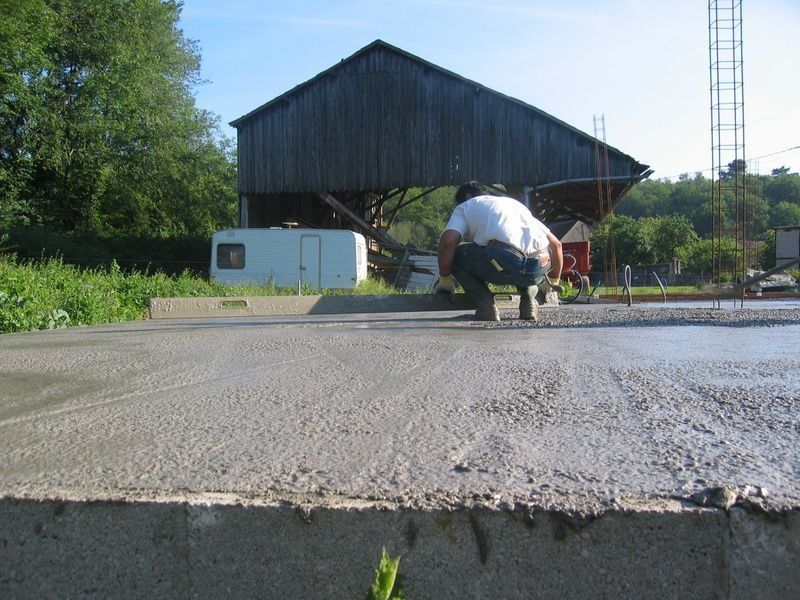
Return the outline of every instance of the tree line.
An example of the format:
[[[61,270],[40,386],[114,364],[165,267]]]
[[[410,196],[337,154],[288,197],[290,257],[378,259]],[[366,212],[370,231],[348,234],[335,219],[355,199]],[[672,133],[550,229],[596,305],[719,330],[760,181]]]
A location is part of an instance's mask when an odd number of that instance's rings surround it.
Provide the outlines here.
[[[677,181],[662,180],[644,181],[630,191],[615,210],[615,215],[608,227],[593,239],[597,257],[602,252],[609,238],[613,238],[617,258],[629,264],[650,264],[667,262],[676,258],[682,261],[684,272],[695,273],[709,272],[711,267],[712,187],[711,180],[698,173],[693,176],[686,174],[679,177]],[[774,266],[775,242],[774,227],[800,225],[800,175],[793,173],[786,167],[775,168],[769,175],[747,173],[745,164],[731,164],[718,175],[721,180],[743,174],[743,192],[747,199],[749,228],[746,233],[754,247],[749,250],[758,257],[762,269]],[[726,191],[723,195],[727,216],[732,214],[733,192]],[[722,238],[723,255],[733,254],[734,240]]]
[[[711,235],[711,181],[698,172],[693,176],[682,174],[675,183],[668,180],[647,180],[634,187],[615,210],[616,214],[636,218],[681,215],[688,219],[695,233],[703,239]],[[764,232],[777,226],[800,224],[800,175],[791,173],[787,167],[775,168],[769,175],[746,174],[745,189],[750,207],[750,217],[754,231]],[[726,201],[731,202],[730,193],[726,194]],[[727,173],[720,173],[723,180]]]
[[[185,38],[178,26],[181,3],[157,0],[0,0],[0,145],[0,232],[12,237],[23,228],[37,227],[67,235],[124,236],[162,239],[205,235],[234,221],[236,201],[236,171],[234,151],[229,140],[221,134],[216,116],[195,107],[194,91],[199,82],[200,53],[196,43]]]

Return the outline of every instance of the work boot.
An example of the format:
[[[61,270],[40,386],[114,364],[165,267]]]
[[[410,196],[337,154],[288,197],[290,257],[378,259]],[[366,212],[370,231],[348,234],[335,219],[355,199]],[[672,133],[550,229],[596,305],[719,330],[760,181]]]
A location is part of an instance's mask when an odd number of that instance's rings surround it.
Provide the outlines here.
[[[538,316],[538,304],[537,300],[538,286],[534,285],[526,288],[523,287],[518,289],[520,293],[520,303],[519,307],[520,313],[520,319],[525,320],[536,321]]]
[[[498,309],[493,303],[489,305],[479,306],[475,313],[473,320],[482,321],[499,322],[500,320]]]

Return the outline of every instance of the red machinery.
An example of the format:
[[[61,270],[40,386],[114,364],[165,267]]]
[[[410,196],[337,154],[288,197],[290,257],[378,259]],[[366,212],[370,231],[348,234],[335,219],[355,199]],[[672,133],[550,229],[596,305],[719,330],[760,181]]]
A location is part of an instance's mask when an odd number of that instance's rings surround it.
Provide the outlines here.
[[[590,270],[590,241],[580,241],[578,242],[566,242],[562,243],[562,249],[564,254],[570,254],[575,257],[576,261],[573,268],[579,272],[580,274],[585,276],[589,274]]]

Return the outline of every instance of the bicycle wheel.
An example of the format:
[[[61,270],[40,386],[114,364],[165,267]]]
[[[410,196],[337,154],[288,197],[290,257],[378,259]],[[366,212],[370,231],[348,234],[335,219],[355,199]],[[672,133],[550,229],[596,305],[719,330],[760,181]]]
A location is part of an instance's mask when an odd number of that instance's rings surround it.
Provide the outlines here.
[[[564,289],[564,290],[559,297],[559,303],[565,305],[573,303],[581,294],[584,288],[584,281],[579,272],[571,269],[570,271],[564,272],[561,279]]]

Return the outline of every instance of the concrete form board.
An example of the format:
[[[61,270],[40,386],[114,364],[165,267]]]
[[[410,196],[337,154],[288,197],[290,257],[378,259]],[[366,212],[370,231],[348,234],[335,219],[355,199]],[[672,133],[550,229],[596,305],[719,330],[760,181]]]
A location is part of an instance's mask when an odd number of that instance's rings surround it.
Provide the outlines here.
[[[150,319],[166,319],[227,317],[376,314],[398,312],[412,313],[421,312],[460,312],[476,309],[475,304],[464,294],[456,294],[452,300],[445,294],[422,294],[354,295],[259,296],[171,298],[151,298],[149,306]],[[499,308],[517,309],[519,304],[518,293],[496,294],[496,302]],[[542,306],[558,307],[558,296],[553,290],[547,290]],[[427,287],[434,283],[430,280]]]
[[[287,316],[295,315],[358,314],[394,312],[447,311],[465,311],[476,307],[464,294],[458,294],[453,302],[445,294],[393,294],[389,295],[340,295],[268,296],[170,298],[154,298],[150,300],[150,319],[217,317]]]
[[[361,598],[372,579],[381,546],[401,557],[401,572],[408,598],[550,598],[625,597],[648,598],[792,598],[800,587],[800,576],[796,569],[798,530],[796,512],[772,518],[745,512],[679,507],[631,512],[611,512],[583,522],[562,513],[465,509],[453,511],[319,508],[304,512],[293,506],[216,505],[164,502],[73,502],[6,499],[0,500],[3,543],[0,547],[0,590],[3,598],[297,598],[302,597]]]
[[[307,523],[300,516],[226,510],[225,525],[204,536],[203,555],[211,560],[200,571],[208,576],[206,583],[211,586],[219,573],[237,567],[244,573],[275,573],[264,580],[269,596],[277,597],[311,571],[312,587],[324,597],[358,598],[364,591],[364,581],[370,581],[377,548],[383,545],[400,556],[408,598],[465,598],[588,597],[598,589],[598,582],[608,596],[641,591],[641,597],[661,597],[665,594],[701,593],[711,598],[722,582],[724,560],[719,536],[724,530],[724,516],[710,514],[687,519],[674,514],[607,515],[583,529],[573,530],[564,525],[565,517],[558,514],[527,515],[483,510],[444,512],[418,511],[352,511],[322,509],[311,512]],[[241,563],[226,552],[252,535],[252,542],[244,542],[254,563]],[[249,596],[252,592],[245,584],[232,590],[234,596]],[[268,545],[273,552],[257,551]]]
[[[98,502],[51,500],[31,500],[5,497],[0,499],[0,597],[7,599],[50,598],[173,598],[188,597],[189,581],[185,508],[180,505],[156,503]]]
[[[800,593],[800,515],[797,510],[782,512],[775,514],[767,513],[751,514],[736,508],[730,511],[729,521],[730,537],[729,565],[730,573],[730,598],[745,600],[756,598],[797,598]]]

